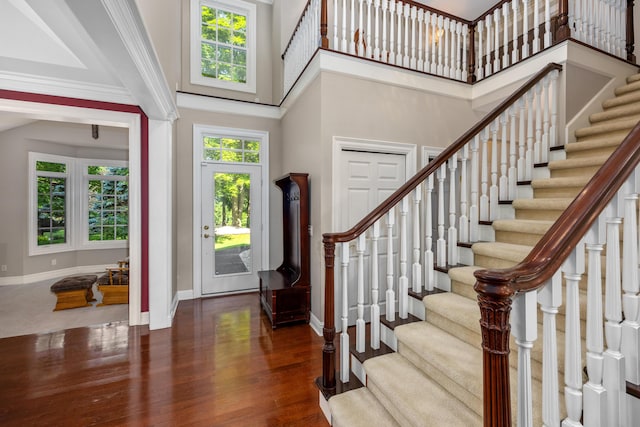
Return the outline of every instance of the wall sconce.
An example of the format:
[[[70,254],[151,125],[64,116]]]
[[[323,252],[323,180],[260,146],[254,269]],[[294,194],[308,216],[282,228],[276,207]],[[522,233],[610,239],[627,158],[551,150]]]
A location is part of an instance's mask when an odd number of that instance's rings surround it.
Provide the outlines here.
[[[91,130],[92,138],[97,140],[99,137],[99,126],[95,124],[91,125]]]

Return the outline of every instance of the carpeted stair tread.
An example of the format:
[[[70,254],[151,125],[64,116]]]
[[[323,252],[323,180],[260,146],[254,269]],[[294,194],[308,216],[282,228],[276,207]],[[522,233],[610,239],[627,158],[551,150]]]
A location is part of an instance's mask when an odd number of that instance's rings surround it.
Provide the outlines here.
[[[545,198],[543,199],[517,199],[513,201],[512,206],[516,209],[526,209],[553,210],[557,210],[564,211],[569,205],[572,201],[571,199],[563,198]]]
[[[481,242],[475,243],[472,247],[475,257],[484,256],[513,262],[514,264],[520,262],[528,255],[532,248],[531,246],[499,242]],[[488,266],[485,268],[493,268]]]
[[[479,346],[481,341],[480,328],[479,322],[480,318],[480,312],[478,304],[476,300],[468,298],[452,293],[443,293],[426,297],[422,300],[426,310],[426,321],[450,332],[458,338],[474,346]]]
[[[640,114],[640,104],[633,103],[635,104],[630,104],[622,105],[617,107],[611,108],[601,112],[595,113],[589,116],[589,121],[593,124],[609,120],[616,119],[624,117],[636,115]]]
[[[497,231],[504,231],[519,232],[533,234],[539,234],[544,235],[553,224],[555,221],[533,220],[506,219],[504,220],[494,220],[492,224],[494,229]]]
[[[636,91],[632,92],[626,94],[605,100],[602,104],[603,109],[607,109],[612,108],[619,106],[637,102],[640,102],[640,92]]]
[[[633,82],[627,82],[627,84],[616,88],[614,92],[616,96],[620,96],[633,92],[640,90],[640,83],[639,81],[635,81]]]
[[[482,421],[481,417],[472,411],[453,395],[426,375],[399,353],[392,353],[367,360],[364,365],[367,376],[368,387],[376,398],[395,419],[397,423],[403,426],[458,426],[462,427],[473,426],[481,426]],[[386,425],[383,423],[377,422],[369,425]]]
[[[600,151],[604,149],[612,150],[619,146],[628,133],[627,129],[618,132],[587,139],[589,140],[582,140],[565,144],[565,150],[567,154],[567,159],[573,158],[575,156],[583,155],[583,153],[588,153],[585,155],[591,155],[590,152],[595,151]]]
[[[332,426],[337,427],[368,427],[376,425],[385,426],[400,426],[393,417],[379,403],[376,398],[366,386],[330,397],[329,404],[332,416]]]
[[[640,116],[634,116],[626,118],[607,122],[600,124],[593,125],[589,127],[579,129],[574,132],[577,139],[600,135],[607,133],[625,130],[629,130],[635,126],[640,119]]]
[[[477,294],[473,288],[476,281],[473,272],[483,268],[476,266],[465,266],[461,267],[450,268],[448,272],[451,282],[451,289],[454,293],[469,299],[476,300]]]
[[[584,187],[588,183],[592,176],[577,176],[575,177],[559,177],[538,179],[531,181],[531,186],[534,190],[536,189],[549,188]]]
[[[557,170],[572,169],[577,168],[598,167],[602,165],[610,157],[607,155],[596,155],[594,156],[584,157],[580,158],[566,159],[554,161],[549,162],[548,167],[551,171]]]
[[[638,73],[627,77],[626,80],[627,83],[632,83],[640,80],[640,73]]]

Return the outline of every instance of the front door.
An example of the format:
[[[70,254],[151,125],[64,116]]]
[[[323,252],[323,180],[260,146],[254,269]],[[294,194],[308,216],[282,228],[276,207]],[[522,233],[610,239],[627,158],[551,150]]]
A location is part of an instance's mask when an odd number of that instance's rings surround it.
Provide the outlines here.
[[[255,290],[258,286],[257,272],[260,268],[261,252],[261,166],[230,164],[216,164],[202,163],[202,222],[201,226],[202,282],[202,295]]]

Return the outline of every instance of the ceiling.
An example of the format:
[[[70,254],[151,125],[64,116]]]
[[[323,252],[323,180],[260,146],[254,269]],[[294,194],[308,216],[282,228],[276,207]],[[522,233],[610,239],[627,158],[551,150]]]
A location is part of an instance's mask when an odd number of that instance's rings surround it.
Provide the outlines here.
[[[493,6],[499,2],[496,0],[458,0],[454,1],[448,0],[414,0],[417,2],[467,20],[473,20],[479,17]]]

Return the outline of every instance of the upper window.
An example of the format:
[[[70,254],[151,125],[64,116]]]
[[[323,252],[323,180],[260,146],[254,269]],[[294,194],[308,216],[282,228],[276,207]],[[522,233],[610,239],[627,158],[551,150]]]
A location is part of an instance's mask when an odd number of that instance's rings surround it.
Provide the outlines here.
[[[256,93],[256,5],[239,0],[191,0],[191,83],[228,89]]]
[[[83,249],[112,248],[126,247],[128,243],[128,165],[126,161],[112,161],[81,159],[38,153],[29,153],[31,181],[29,244],[29,254],[33,255]]]
[[[215,161],[237,163],[260,163],[260,147],[261,145],[259,140],[241,138],[225,136],[203,135],[203,159]]]

